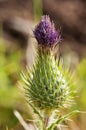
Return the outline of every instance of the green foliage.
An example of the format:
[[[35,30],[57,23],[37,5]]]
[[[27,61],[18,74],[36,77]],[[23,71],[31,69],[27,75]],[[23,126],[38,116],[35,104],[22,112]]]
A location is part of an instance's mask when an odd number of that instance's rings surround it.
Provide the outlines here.
[[[7,49],[6,45],[3,41],[3,40],[0,39],[0,129],[4,130],[6,127],[7,126],[12,128],[14,126],[17,121],[17,120],[14,115],[13,113],[13,109],[17,107],[16,106],[20,98],[20,97],[17,86],[17,81],[19,80],[19,76],[20,70],[22,67],[20,67],[20,61],[22,54],[22,52],[18,50],[14,50],[11,48],[10,47],[8,51],[8,47]]]
[[[79,98],[77,99],[77,103],[78,103],[80,109],[81,108],[81,109],[83,108],[86,109],[86,59],[84,59],[80,62],[80,64],[77,66],[77,70],[76,69],[77,85],[79,89],[78,90],[79,90]],[[78,99],[79,99],[79,100]]]

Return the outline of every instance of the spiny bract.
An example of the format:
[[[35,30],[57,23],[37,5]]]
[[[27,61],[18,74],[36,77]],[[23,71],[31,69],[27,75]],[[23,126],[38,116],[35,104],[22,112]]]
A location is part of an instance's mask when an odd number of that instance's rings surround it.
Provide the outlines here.
[[[30,72],[27,77],[23,77],[26,84],[25,91],[28,101],[34,104],[35,106],[40,108],[41,109],[55,109],[60,107],[63,106],[67,105],[70,99],[71,92],[69,82],[66,78],[67,78],[65,72],[63,73],[61,69],[58,65],[58,61],[56,60],[55,62],[54,55],[53,57],[52,53],[49,55],[40,53],[40,55],[38,55],[36,62],[33,68]]]

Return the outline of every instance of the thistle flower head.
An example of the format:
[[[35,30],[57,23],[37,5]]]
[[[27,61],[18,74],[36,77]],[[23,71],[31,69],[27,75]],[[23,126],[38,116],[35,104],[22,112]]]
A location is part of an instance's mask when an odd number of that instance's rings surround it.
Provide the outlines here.
[[[54,122],[53,122],[49,125],[50,121],[49,123],[50,115],[52,118],[52,112],[55,112],[55,110],[64,107],[68,107],[73,102],[72,97],[74,93],[73,88],[74,87],[72,83],[71,77],[68,70],[64,70],[62,67],[64,66],[60,63],[59,62],[57,58],[56,60],[54,54],[56,47],[57,43],[61,40],[61,36],[59,32],[60,31],[56,31],[54,24],[50,19],[49,16],[46,15],[42,17],[42,18],[38,25],[36,27],[34,31],[34,35],[38,43],[38,49],[35,62],[33,66],[27,74],[23,74],[22,77],[24,81],[25,85],[24,84],[25,91],[25,95],[28,102],[33,109],[36,114],[38,114],[40,121],[41,119],[41,124],[38,120],[38,124],[40,125],[38,129],[41,129],[41,126],[43,130],[53,130],[56,126],[57,125],[74,113],[75,112],[70,113],[65,116],[58,116],[57,118],[57,113],[54,117]],[[42,117],[41,115],[42,113]]]
[[[41,20],[37,26],[36,27],[34,31],[34,35],[39,45],[40,43],[41,45],[50,47],[55,45],[61,40],[61,36],[59,31],[56,31],[53,21],[52,23],[49,17],[50,16],[45,15],[41,18]]]

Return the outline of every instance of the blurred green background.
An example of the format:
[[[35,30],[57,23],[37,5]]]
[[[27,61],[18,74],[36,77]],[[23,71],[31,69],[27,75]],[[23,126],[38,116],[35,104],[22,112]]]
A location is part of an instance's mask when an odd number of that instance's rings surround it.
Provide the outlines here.
[[[70,1],[66,0],[65,2],[57,0],[58,1],[51,0],[51,2],[48,0],[16,0],[10,1],[12,0],[8,0],[4,1],[0,1],[0,130],[24,130],[24,129],[19,121],[16,117],[14,113],[14,110],[18,110],[19,112],[22,116],[25,121],[29,123],[27,119],[32,119],[33,117],[32,110],[27,105],[23,96],[23,93],[21,93],[20,88],[22,88],[20,81],[21,80],[20,73],[24,70],[25,70],[27,65],[30,66],[34,65],[33,64],[34,58],[34,49],[33,44],[35,41],[32,32],[35,26],[35,25],[40,18],[42,14],[49,14],[56,24],[56,28],[60,28],[61,26],[62,36],[62,44],[60,44],[60,49],[61,59],[63,60],[65,67],[69,67],[71,71],[74,75],[74,80],[76,84],[77,95],[75,99],[75,103],[70,110],[75,109],[82,111],[80,114],[76,115],[73,119],[75,121],[68,122],[68,128],[63,128],[63,130],[85,130],[86,126],[86,113],[84,113],[86,110],[86,27],[85,23],[86,23],[85,19],[86,15],[85,8],[86,2],[82,1],[83,0],[78,0],[74,2],[71,0]]]

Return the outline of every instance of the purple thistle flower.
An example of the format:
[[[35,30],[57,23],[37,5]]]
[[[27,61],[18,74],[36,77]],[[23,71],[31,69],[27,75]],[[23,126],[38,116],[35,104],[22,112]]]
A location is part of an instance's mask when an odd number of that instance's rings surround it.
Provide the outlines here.
[[[55,45],[61,40],[61,36],[59,31],[56,31],[53,21],[52,23],[49,17],[50,16],[44,15],[41,20],[40,22],[36,27],[34,31],[34,35],[37,41],[38,41],[38,45],[39,44],[47,46],[51,46]]]

